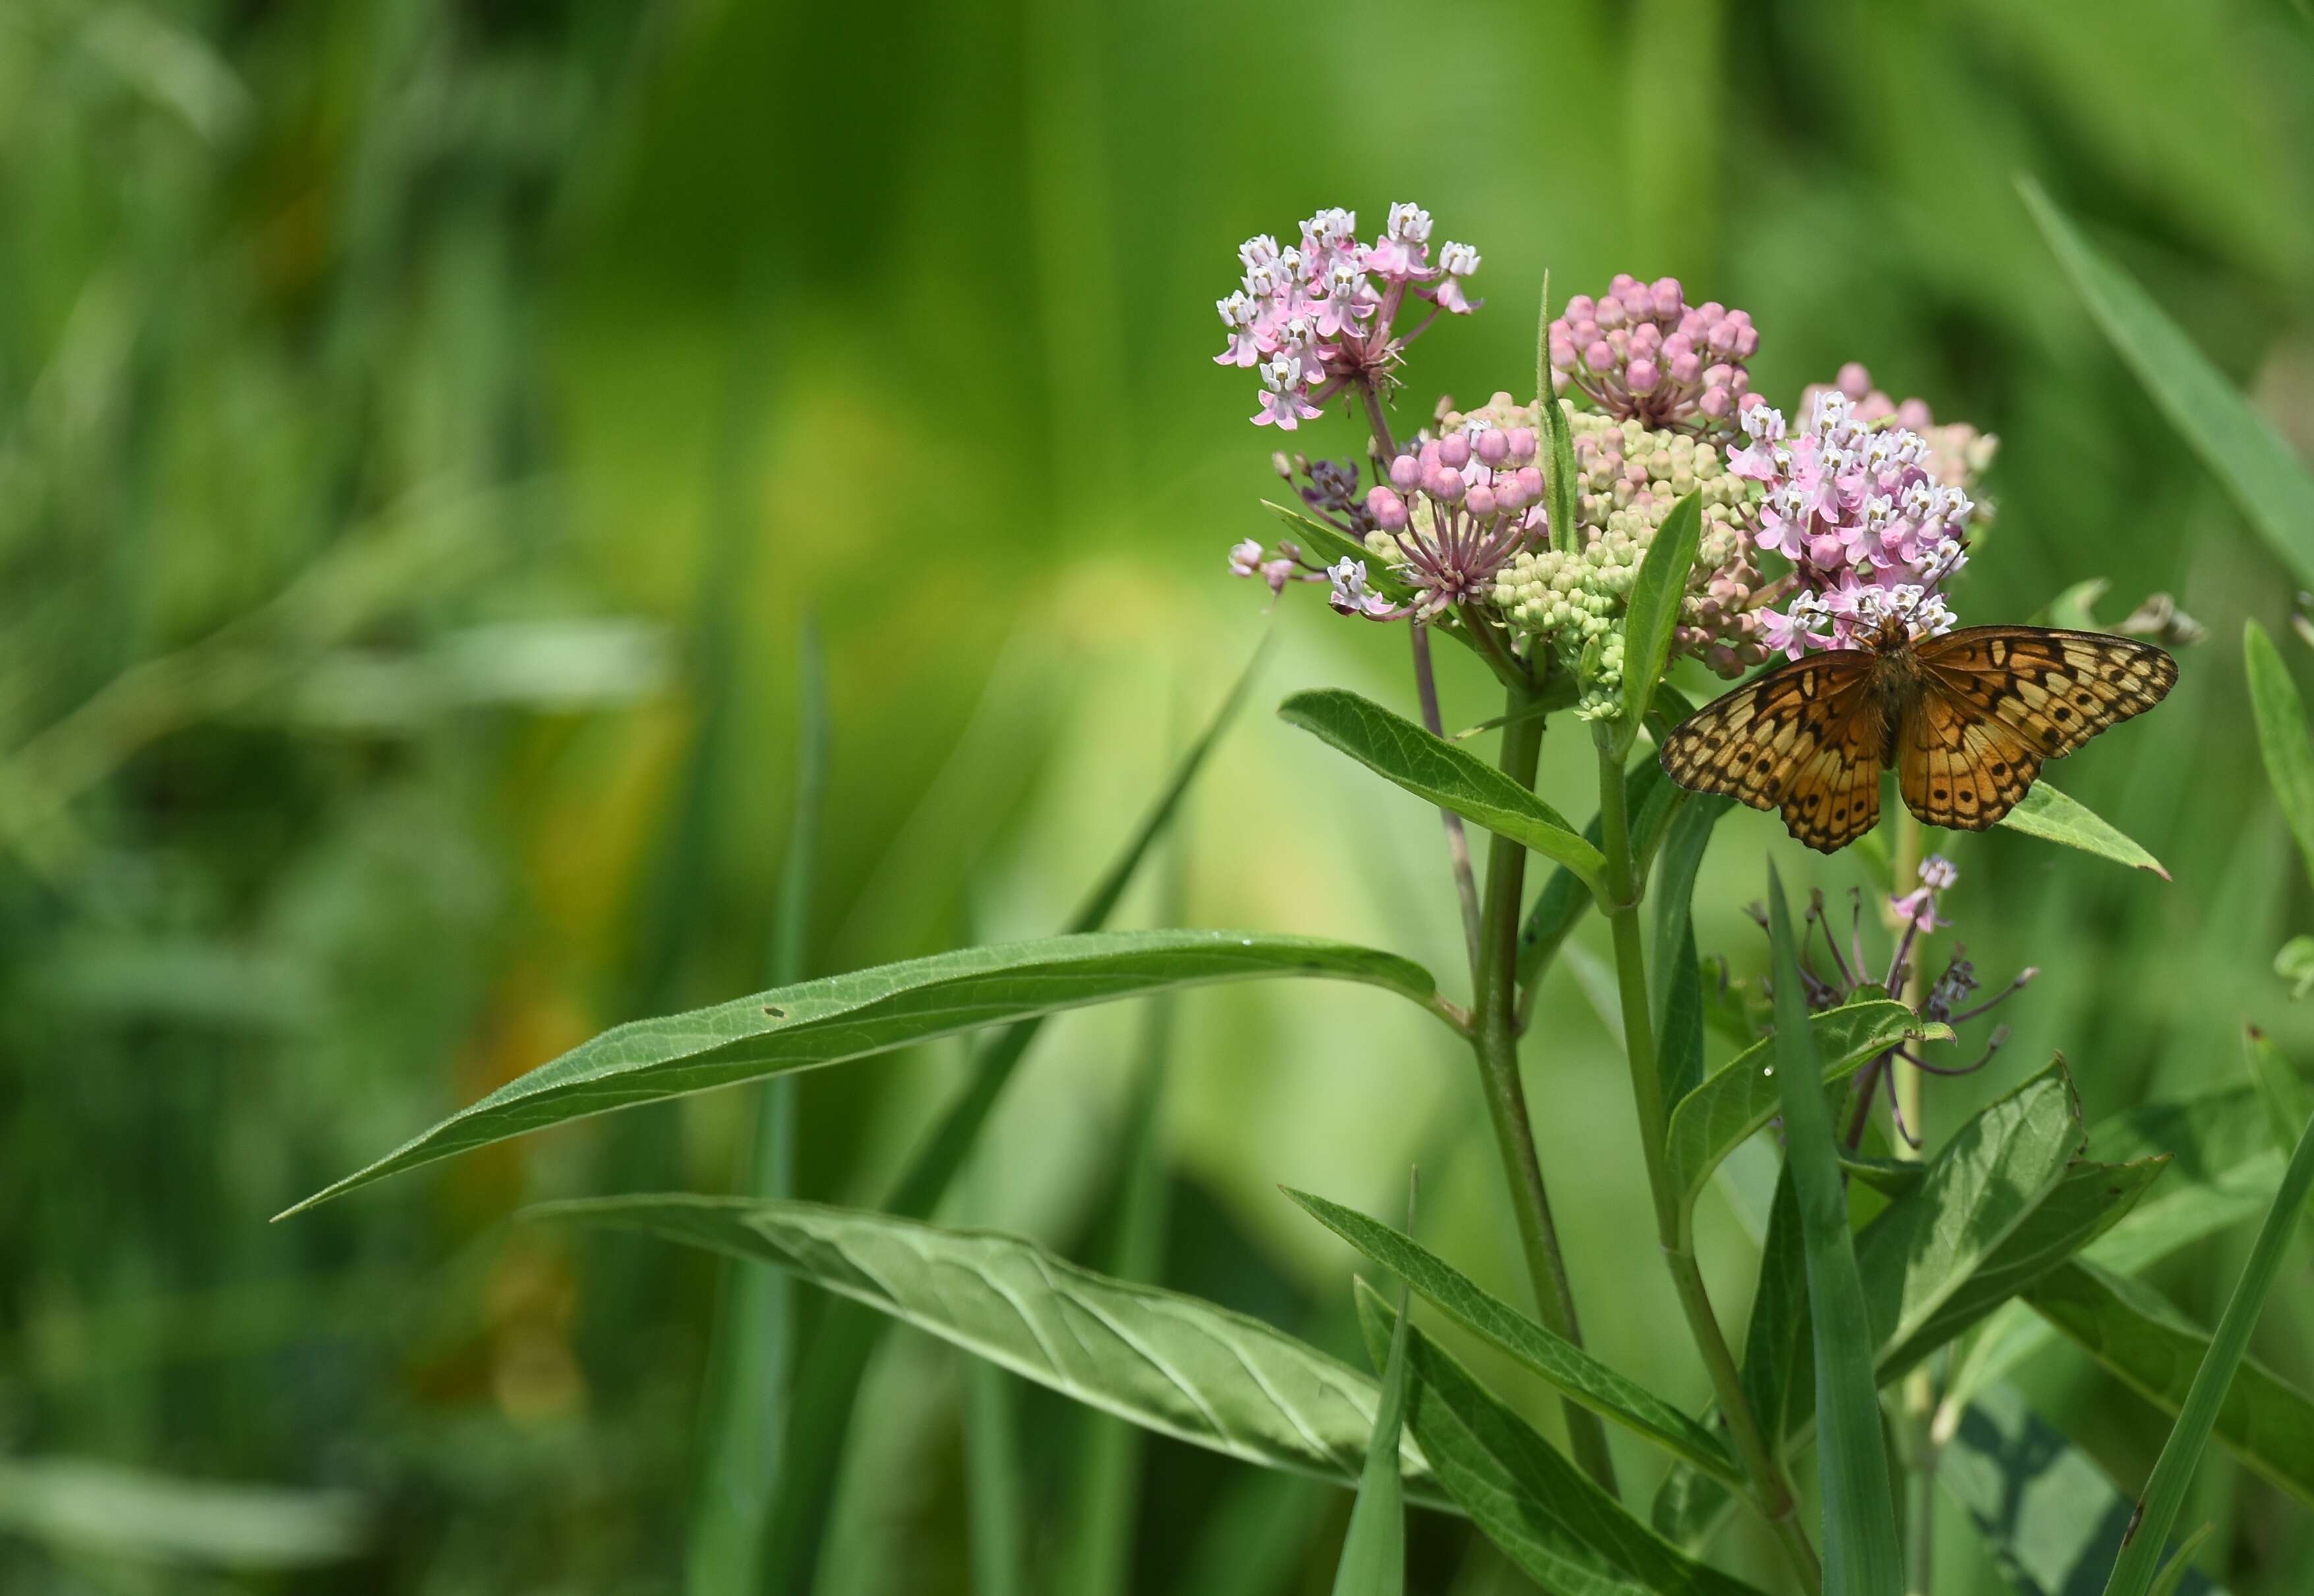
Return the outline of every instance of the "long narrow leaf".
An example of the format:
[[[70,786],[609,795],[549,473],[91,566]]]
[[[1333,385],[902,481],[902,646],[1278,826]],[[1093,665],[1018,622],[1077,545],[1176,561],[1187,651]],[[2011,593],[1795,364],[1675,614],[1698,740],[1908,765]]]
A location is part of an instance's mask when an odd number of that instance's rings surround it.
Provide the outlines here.
[[[1381,1401],[1332,1589],[1333,1596],[1401,1596],[1405,1587],[1405,1511],[1399,1456],[1406,1411],[1409,1378],[1408,1345],[1410,1324],[1408,1283],[1401,1277],[1395,1309],[1396,1320],[1383,1362]]]
[[[2181,1412],[2212,1338],[2151,1287],[2083,1259],[2075,1259],[2050,1272],[2026,1293],[2030,1306],[2127,1386],[2171,1415]],[[2314,1506],[2314,1398],[2252,1358],[2244,1357],[2216,1412],[2212,1433],[2241,1460],[2309,1506]]]
[[[1029,1239],[993,1232],[950,1230],[879,1213],[799,1202],[762,1204],[676,1194],[546,1204],[525,1211],[527,1218],[619,1228],[771,1263],[916,1327],[1065,1396],[1155,1431],[1253,1464],[1307,1472],[1347,1485],[1359,1478],[1381,1397],[1373,1379],[1267,1324],[1189,1296],[1108,1277],[1058,1258]],[[1409,1493],[1434,1504],[1442,1500],[1428,1464],[1411,1440],[1400,1451]]]
[[[1150,931],[1085,934],[961,950],[765,992],[693,1012],[623,1025],[517,1079],[409,1141],[393,1152],[287,1210],[287,1216],[394,1173],[522,1133],[609,1110],[867,1056],[994,1024],[1194,985],[1283,976],[1320,977],[1374,984],[1430,1009],[1435,984],[1421,967],[1394,955],[1313,939],[1216,931]]]
[[[1634,579],[1628,602],[1621,684],[1624,747],[1644,722],[1658,683],[1667,665],[1682,605],[1692,572],[1701,532],[1700,494],[1691,493],[1677,501],[1656,530]]]
[[[1390,1271],[1451,1318],[1515,1358],[1573,1400],[1730,1483],[1741,1482],[1733,1460],[1717,1437],[1676,1407],[1502,1301],[1411,1238],[1363,1213],[1312,1195],[1287,1188],[1285,1195],[1367,1257]]]
[[[1489,1539],[1547,1591],[1581,1596],[1756,1596],[1751,1587],[1688,1558],[1645,1526],[1418,1328],[1408,1334],[1412,1381],[1407,1423],[1442,1484]],[[1360,1280],[1355,1291],[1361,1327],[1370,1349],[1381,1347],[1395,1332],[1398,1318],[1379,1294]]]
[[[2248,403],[2140,285],[2093,247],[2036,183],[2027,178],[2019,182],[2027,204],[2092,317],[2179,435],[2198,455],[2302,586],[2314,587],[2314,479],[2268,420]]]
[[[2244,625],[2245,663],[2249,696],[2263,761],[2277,801],[2297,842],[2310,876],[2314,877],[2314,738],[2310,738],[2306,710],[2299,692],[2274,643],[2257,622],[2249,619]]]
[[[695,1596],[759,1588],[764,1529],[782,1466],[795,1355],[794,1282],[778,1271],[745,1264],[727,1265],[711,1361],[705,1467],[693,1518],[684,1572],[687,1589]],[[767,962],[767,976],[774,987],[796,983],[804,976],[829,732],[825,675],[816,628],[807,623],[799,649],[800,682],[795,795]],[[744,1188],[750,1195],[773,1199],[792,1195],[797,1083],[782,1078],[761,1085]]]
[[[2158,1571],[2160,1556],[2236,1372],[2314,1179],[2314,1121],[2301,1133],[2274,1203],[2260,1228],[2250,1256],[2198,1369],[2140,1503],[2139,1521],[2125,1543],[2106,1588],[2111,1596],[2143,1596]]]
[[[1347,689],[1324,689],[1294,694],[1279,708],[1280,718],[1310,732],[1401,788],[1568,867],[1588,884],[1597,879],[1604,857],[1535,794],[1465,750]]]
[[[871,1354],[889,1320],[847,1300],[832,1303],[820,1318],[801,1361],[788,1445],[800,1465],[788,1472],[766,1535],[768,1568],[777,1587],[807,1592],[831,1505],[844,1437]],[[1018,1067],[1045,1023],[1038,1016],[1011,1024],[982,1045],[972,1060],[970,1077],[920,1144],[881,1208],[902,1218],[930,1219],[953,1183]],[[1249,696],[1270,644],[1266,637],[1199,736],[1183,754],[1168,782],[1082,904],[1066,930],[1079,935],[1102,930],[1159,838],[1165,833],[1209,756]]]
[[[1781,883],[1771,864],[1768,892],[1777,1016],[1778,1069],[1787,1138],[1806,1257],[1815,1356],[1824,1516],[1824,1587],[1829,1596],[1894,1596],[1903,1589],[1903,1571],[1873,1368],[1873,1342],[1834,1145],[1834,1133],[1810,1028],[1795,940]]]

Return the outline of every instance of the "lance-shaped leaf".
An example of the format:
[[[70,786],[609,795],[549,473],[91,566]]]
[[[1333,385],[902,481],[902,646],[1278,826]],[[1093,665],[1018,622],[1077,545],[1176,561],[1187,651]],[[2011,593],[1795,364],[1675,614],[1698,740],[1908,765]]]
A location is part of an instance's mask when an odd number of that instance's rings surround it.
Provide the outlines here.
[[[2146,292],[2086,239],[2033,181],[2019,181],[2026,202],[2092,317],[2173,427],[2205,464],[2302,586],[2314,587],[2314,479],[2268,420],[2248,403]]]
[[[2179,1411],[2210,1346],[2211,1334],[2180,1312],[2151,1286],[2079,1257],[2045,1274],[2026,1294],[2030,1305],[2125,1384],[2173,1416]],[[2213,1433],[2246,1463],[2302,1502],[2314,1506],[2314,1399],[2255,1359],[2244,1358],[2218,1408]]]
[[[950,1230],[870,1212],[799,1202],[764,1203],[676,1195],[558,1202],[526,1210],[526,1216],[631,1230],[784,1267],[830,1291],[869,1305],[1065,1396],[1150,1429],[1257,1465],[1309,1472],[1348,1486],[1359,1479],[1381,1398],[1375,1380],[1271,1326],[1190,1296],[1106,1276],[1060,1259],[1029,1239],[992,1232]],[[1400,1463],[1409,1494],[1437,1505],[1442,1496],[1418,1446],[1402,1442]]]
[[[1442,1484],[1490,1540],[1547,1591],[1581,1596],[1755,1596],[1754,1589],[1689,1558],[1643,1524],[1418,1328],[1409,1333],[1408,1349],[1412,1381],[1406,1422]],[[1395,1314],[1363,1280],[1356,1286],[1358,1314],[1370,1349],[1384,1345],[1395,1329]]]
[[[2304,703],[2287,668],[2268,635],[2254,619],[2244,629],[2245,663],[2250,700],[2263,761],[2279,807],[2297,842],[2310,876],[2314,876],[2314,738],[2310,736]]]
[[[1806,1276],[1816,1407],[1823,1418],[1819,1443],[1826,1590],[1846,1596],[1894,1596],[1903,1586],[1903,1571],[1873,1365],[1874,1340],[1859,1258],[1850,1232],[1831,1115],[1807,1016],[1796,942],[1780,880],[1771,864],[1768,889],[1776,1004],[1778,1077]]]
[[[2186,1098],[2139,1105],[2092,1127],[2089,1151],[2105,1164],[2126,1168],[2143,1197],[2101,1216],[2099,1230],[2080,1255],[2117,1274],[2133,1274],[2217,1231],[2257,1216],[2270,1203],[2286,1160],[2274,1147],[2257,1096],[2248,1088],[2234,1088]],[[1952,1379],[1950,1401],[1965,1404],[2058,1338],[2050,1324],[2020,1301],[2003,1305],[1987,1322]]]
[[[1744,1051],[1676,1104],[1666,1132],[1667,1167],[1674,1189],[1681,1193],[1683,1212],[1689,1216],[1714,1168],[1737,1146],[1764,1126],[1781,1110],[1775,1041],[1772,1035]],[[1884,999],[1868,999],[1811,1016],[1807,1022],[1827,1085],[1843,1080],[1874,1057],[1908,1040],[1943,1040],[1952,1036],[1948,1026],[1921,1021],[1901,1003]]]
[[[2169,879],[2168,872],[2151,852],[2076,800],[2041,780],[1998,823],[2009,829],[2083,851]]]
[[[2249,1338],[2314,1184],[2314,1121],[2304,1127],[2238,1283],[2179,1406],[2177,1418],[2141,1498],[2139,1521],[2127,1538],[2106,1590],[2115,1596],[2144,1596],[2156,1577],[2163,1548],[2247,1352]]]
[[[1408,1285],[1401,1280],[1395,1309],[1397,1318],[1383,1363],[1381,1406],[1372,1434],[1333,1588],[1333,1596],[1402,1596],[1405,1583],[1405,1533],[1403,1488],[1399,1462],[1409,1385],[1408,1344],[1410,1328]]]
[[[1365,1214],[1316,1195],[1287,1188],[1286,1195],[1362,1254],[1389,1270],[1451,1318],[1515,1359],[1573,1400],[1730,1483],[1741,1483],[1734,1463],[1718,1439],[1691,1417],[1582,1349],[1515,1309],[1409,1237]]]
[[[1280,718],[1308,731],[1403,789],[1569,868],[1588,885],[1596,883],[1604,857],[1541,798],[1475,755],[1357,694],[1338,688],[1296,693],[1279,707]]]
[[[1700,494],[1691,493],[1677,501],[1652,537],[1628,598],[1625,645],[1621,675],[1623,744],[1626,748],[1645,719],[1658,683],[1665,668],[1700,538],[1701,509]]]
[[[526,1073],[413,1138],[391,1153],[287,1211],[292,1213],[391,1174],[522,1133],[608,1110],[861,1057],[1002,1022],[1188,986],[1271,977],[1312,976],[1374,984],[1436,1011],[1435,982],[1422,967],[1394,955],[1322,939],[1225,931],[1163,930],[1076,935],[966,949],[796,984],[683,1014],[623,1025]]]

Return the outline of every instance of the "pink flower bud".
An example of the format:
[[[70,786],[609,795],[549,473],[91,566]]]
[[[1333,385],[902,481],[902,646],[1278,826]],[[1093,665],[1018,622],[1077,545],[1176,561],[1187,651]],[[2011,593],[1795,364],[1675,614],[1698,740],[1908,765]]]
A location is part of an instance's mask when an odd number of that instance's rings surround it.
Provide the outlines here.
[[[1563,370],[1573,366],[1576,357],[1576,346],[1570,332],[1563,322],[1553,323],[1550,335],[1549,359],[1553,366]]]
[[[1861,401],[1871,392],[1871,383],[1868,368],[1859,362],[1851,361],[1845,364],[1840,368],[1835,380],[1837,388],[1851,401]]]
[[[1729,389],[1722,385],[1707,388],[1698,401],[1697,407],[1700,412],[1715,419],[1726,418],[1734,406]]]
[[[1683,385],[1696,384],[1702,370],[1700,357],[1691,349],[1683,349],[1679,354],[1668,357],[1668,366],[1674,381]]]
[[[1820,533],[1809,541],[1808,549],[1811,561],[1823,569],[1833,569],[1842,564],[1845,558],[1844,547],[1840,538],[1835,533]]]
[[[1438,442],[1435,439],[1424,441],[1418,453],[1418,458],[1425,479],[1441,465],[1441,460]]]
[[[1539,443],[1534,429],[1522,427],[1510,429],[1507,437],[1509,457],[1513,463],[1522,464],[1534,459]]]
[[[1595,303],[1592,297],[1586,295],[1577,294],[1570,297],[1567,303],[1563,319],[1571,323],[1591,317],[1595,312]]]
[[[1540,501],[1543,494],[1543,481],[1540,470],[1532,465],[1523,467],[1515,473],[1515,481],[1523,503],[1532,504]]]
[[[1400,495],[1390,488],[1378,484],[1369,490],[1365,501],[1366,508],[1378,525],[1384,530],[1394,532],[1403,529],[1409,520],[1407,507]],[[1396,476],[1397,462],[1393,462],[1393,481]],[[1410,457],[1400,455],[1398,461],[1408,461]]]
[[[1577,345],[1586,347],[1597,341],[1603,334],[1595,315],[1586,315],[1580,318],[1571,318],[1569,322],[1570,337]]]
[[[1500,467],[1510,455],[1509,436],[1498,429],[1490,429],[1479,435],[1473,446],[1479,459],[1489,467]]]
[[[1897,409],[1896,415],[1900,425],[1915,431],[1925,431],[1933,425],[1930,409],[1925,401],[1916,397],[1903,401]]]
[[[1652,322],[1643,322],[1634,328],[1630,336],[1628,348],[1632,356],[1643,357],[1651,357],[1660,350],[1663,336],[1659,326]]]
[[[1388,473],[1391,485],[1402,494],[1414,491],[1421,481],[1422,471],[1421,463],[1413,454],[1401,453],[1391,462]]]
[[[1534,501],[1524,492],[1523,484],[1518,472],[1505,472],[1496,479],[1491,489],[1497,504],[1503,511],[1515,513]]]
[[[1627,316],[1624,303],[1618,293],[1612,293],[1599,300],[1595,313],[1596,321],[1601,327],[1612,329],[1624,325]]]
[[[1658,279],[1652,287],[1652,298],[1654,313],[1658,317],[1666,319],[1677,315],[1683,306],[1683,299],[1682,286],[1676,278],[1665,277]]]
[[[1485,482],[1472,485],[1468,489],[1465,498],[1466,507],[1474,517],[1483,520],[1491,519],[1497,512],[1497,497],[1494,489]]]
[[[1592,342],[1585,352],[1585,361],[1594,371],[1605,372],[1616,364],[1615,350],[1603,338]]]
[[[1459,472],[1469,463],[1471,454],[1471,446],[1469,438],[1458,433],[1439,440],[1436,446],[1439,463],[1449,469]]]
[[[1424,488],[1432,497],[1449,504],[1460,503],[1467,491],[1467,485],[1458,472],[1438,467],[1426,473]]]
[[[1630,360],[1626,368],[1625,375],[1626,384],[1634,394],[1651,393],[1659,384],[1659,373],[1654,361],[1644,357],[1637,357]]]

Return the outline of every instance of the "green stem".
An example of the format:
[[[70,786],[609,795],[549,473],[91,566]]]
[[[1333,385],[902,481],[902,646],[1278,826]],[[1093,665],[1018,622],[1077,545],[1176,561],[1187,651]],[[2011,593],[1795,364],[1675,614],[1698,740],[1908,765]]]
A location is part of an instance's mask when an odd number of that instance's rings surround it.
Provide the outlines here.
[[[1502,837],[1489,837],[1479,958],[1474,966],[1471,1039],[1498,1151],[1510,1186],[1521,1241],[1541,1321],[1553,1333],[1579,1346],[1581,1338],[1572,1289],[1549,1204],[1518,1068],[1516,957],[1527,849]],[[1510,685],[1499,758],[1501,771],[1523,787],[1532,788],[1538,769],[1543,728],[1542,717],[1525,714],[1529,694],[1516,683]],[[1611,1495],[1619,1493],[1603,1424],[1596,1415],[1569,1400],[1564,1404],[1565,1421],[1575,1459]]]
[[[1941,1451],[1936,1439],[1937,1369],[1942,1357],[1921,1363],[1907,1374],[1902,1386],[1896,1454],[1908,1483],[1907,1591],[1910,1596],[1928,1596],[1933,1587],[1936,1478]],[[1923,824],[1901,805],[1894,811],[1892,895],[1901,896],[1916,887],[1924,847]],[[1893,1056],[1886,1065],[1892,1071],[1898,1111],[1912,1137],[1926,1142],[1924,1075]],[[1924,954],[1913,953],[1898,999],[1917,1010],[1924,988],[1919,974]],[[1891,1136],[1896,1158],[1919,1159],[1925,1151],[1899,1133]],[[1888,913],[1893,935],[1897,928],[1894,913]]]
[[[1797,1518],[1796,1495],[1745,1395],[1736,1359],[1717,1317],[1681,1216],[1681,1199],[1669,1173],[1667,1152],[1668,1109],[1656,1051],[1638,912],[1639,890],[1630,839],[1624,772],[1608,729],[1599,730],[1601,844],[1606,860],[1600,905],[1611,922],[1628,1060],[1661,1246],[1692,1339],[1703,1362],[1754,1503],[1785,1548],[1806,1588],[1813,1592],[1821,1585],[1821,1565]]]

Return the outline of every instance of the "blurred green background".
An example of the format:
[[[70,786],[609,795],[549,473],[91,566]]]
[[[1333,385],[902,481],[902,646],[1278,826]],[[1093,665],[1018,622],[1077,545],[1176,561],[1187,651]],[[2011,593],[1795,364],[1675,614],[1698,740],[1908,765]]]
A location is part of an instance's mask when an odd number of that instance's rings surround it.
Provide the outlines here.
[[[1633,4],[743,4],[735,0],[6,0],[0,27],[0,1590],[31,1592],[652,1592],[680,1587],[716,1267],[693,1252],[506,1222],[536,1197],[731,1185],[746,1095],[712,1095],[488,1150],[272,1227],[269,1214],[605,1026],[760,987],[793,775],[799,622],[818,617],[835,720],[812,973],[1057,928],[1266,630],[1280,634],[1255,696],[1123,923],[1152,923],[1170,869],[1189,923],[1329,932],[1423,957],[1459,992],[1460,938],[1435,818],[1266,714],[1292,688],[1341,683],[1408,708],[1403,638],[1227,578],[1222,557],[1276,493],[1248,375],[1211,366],[1236,242],[1329,206],[1416,199],[1483,252],[1487,309],[1418,345],[1400,414],[1532,382],[1535,295],[1669,272],[1756,318],[1755,385],[1782,403],[1853,357],[1887,388],[2000,434],[1997,526],[1956,596],[1965,620],[2023,620],[2082,578],[2110,578],[2109,621],[2161,588],[2213,630],[2165,710],[2069,761],[2054,777],[2168,862],[2174,886],[2010,834],[1958,840],[1957,932],[1987,975],[2041,966],[1997,1067],[1931,1094],[1952,1118],[2062,1048],[2094,1118],[2147,1096],[2237,1079],[2245,1016],[2314,1056],[2314,1027],[2267,966],[2310,908],[2257,771],[2233,640],[2246,614],[2286,626],[2291,583],[2162,426],[2071,297],[2012,187],[2035,173],[2302,443],[2314,432],[2314,31],[2286,0],[1851,7],[1650,0]],[[1347,1348],[1347,1256],[1275,1193],[1282,1181],[1385,1213],[1420,1159],[1426,1239],[1515,1301],[1525,1294],[1467,1062],[1383,995],[1283,984],[1185,1000],[1161,1116],[1173,1209],[1164,1278]],[[1706,1393],[1645,1232],[1647,1202],[1594,940],[1553,975],[1525,1051],[1541,1142],[1591,1341],[1618,1365],[1699,1406]],[[822,1591],[966,1591],[958,1356],[908,1333],[879,1354],[844,1459]],[[945,1218],[1021,1230],[1082,1257],[1112,1210],[1137,1016],[1121,1009],[1048,1027]],[[1325,1589],[1348,1498],[1153,1442],[1132,1588],[1267,1594]],[[804,1194],[872,1204],[960,1077],[954,1045],[819,1072],[801,1094]],[[2309,1590],[2309,1518],[2214,1453],[2187,1520],[2224,1526],[2204,1559],[2244,1592]],[[1743,813],[1721,828],[1697,902],[1702,945],[1755,972],[1764,941],[1741,913],[1772,851],[1789,879],[1840,889],[1864,878]],[[2167,1424],[2067,1350],[2030,1368],[2035,1398],[2133,1490]],[[1032,1559],[1056,1539],[1074,1411],[1025,1396]],[[1455,1521],[1419,1519],[1415,1589],[1510,1590]],[[2314,1378],[2314,1279],[2298,1264],[2274,1299],[2258,1354]],[[2157,1276],[2208,1323],[2248,1242],[2236,1235]],[[1716,1197],[1703,1239],[1725,1309],[1740,1313],[1753,1243]],[[1546,747],[1545,795],[1582,814],[1588,752],[1570,730]],[[1445,658],[1449,727],[1492,712],[1479,670]],[[1948,1525],[1947,1589],[1995,1588],[1963,1528]],[[1361,435],[1337,417],[1301,438],[1347,454]]]

